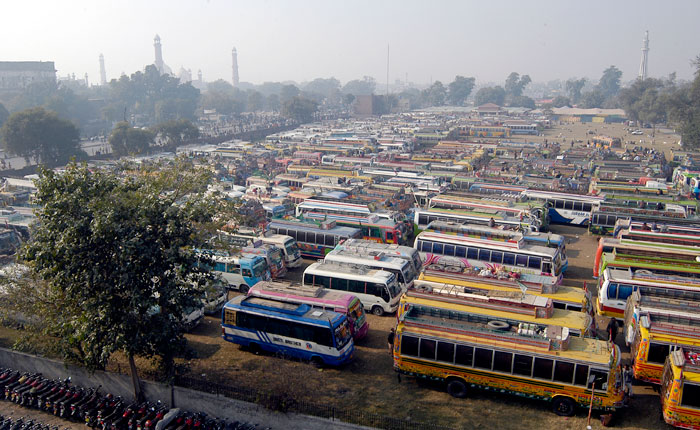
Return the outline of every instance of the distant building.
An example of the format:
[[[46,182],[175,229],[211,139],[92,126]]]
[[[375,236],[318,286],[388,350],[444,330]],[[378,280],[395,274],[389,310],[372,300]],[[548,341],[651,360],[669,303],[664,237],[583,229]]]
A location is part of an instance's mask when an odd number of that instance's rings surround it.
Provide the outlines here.
[[[623,122],[627,119],[624,109],[605,109],[597,108],[585,109],[577,108],[563,107],[561,108],[552,108],[552,118],[563,123],[618,123]]]
[[[234,87],[238,87],[240,82],[239,79],[239,75],[237,57],[237,49],[234,47],[232,50],[232,82]]]
[[[155,58],[154,64],[161,74],[166,74],[173,75],[171,68],[165,64],[163,60],[162,52],[161,39],[157,33],[154,38],[154,42]]]
[[[31,84],[37,82],[47,82],[56,83],[56,70],[53,62],[29,61],[14,62],[8,61],[0,61],[0,93],[14,93],[19,92]]]
[[[377,115],[381,114],[384,107],[384,103],[381,96],[374,95],[359,95],[355,97],[354,104],[354,114],[361,116]]]
[[[480,115],[497,115],[501,113],[503,113],[501,108],[500,106],[493,103],[487,103],[482,105],[475,108],[474,110]]]

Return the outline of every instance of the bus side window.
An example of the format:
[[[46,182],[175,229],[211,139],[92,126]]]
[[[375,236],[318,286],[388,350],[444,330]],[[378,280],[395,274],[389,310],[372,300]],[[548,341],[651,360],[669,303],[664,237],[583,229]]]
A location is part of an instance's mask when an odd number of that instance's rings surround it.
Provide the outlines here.
[[[528,267],[533,269],[537,269],[537,270],[541,269],[541,261],[542,261],[540,257],[536,257],[530,256],[529,259],[528,263]]]
[[[346,291],[348,290],[348,280],[346,279],[336,278],[332,278],[331,283],[331,288],[335,290]]]
[[[614,283],[610,283],[608,287],[607,293],[608,299],[616,299],[618,294],[617,290],[618,284]]]
[[[391,241],[392,243],[394,240],[394,235],[393,231],[387,231],[386,234],[386,241],[389,242]]]
[[[624,285],[620,284],[618,288],[618,299],[622,300],[626,300],[632,293],[632,287],[627,285]]]
[[[515,263],[515,254],[511,253],[504,253],[503,264],[508,265],[514,265]]]
[[[334,235],[330,234],[326,234],[324,237],[324,241],[325,245],[333,246],[336,244],[335,237]]]
[[[544,261],[542,264],[542,272],[548,274],[552,274],[552,269],[551,262],[547,261]]]
[[[527,267],[528,257],[525,255],[516,255],[516,266],[525,267]]]
[[[463,258],[466,257],[466,247],[462,246],[456,246],[456,252],[455,256]]]
[[[444,255],[449,256],[454,256],[455,254],[455,247],[456,246],[452,245],[445,244],[444,249]]]
[[[304,281],[303,281],[305,285],[314,285],[314,279],[313,275],[309,274],[305,274],[304,277]]]
[[[694,408],[700,408],[700,385],[687,382],[684,382],[682,389],[681,406],[688,406]]]
[[[432,252],[435,254],[441,255],[443,252],[443,244],[439,243],[434,243]]]
[[[467,251],[467,258],[477,260],[478,258],[478,249],[476,248],[469,247]]]
[[[592,211],[592,204],[590,203],[584,203],[583,206],[583,211],[588,212]]]
[[[555,203],[555,207],[559,209],[565,208],[564,207],[564,202],[561,200],[556,200]]]
[[[349,280],[348,283],[348,291],[354,293],[359,293],[364,294],[365,292],[365,283],[362,281],[353,280]]]
[[[401,354],[411,356],[418,356],[418,349],[419,339],[415,337],[406,335],[401,335]]]
[[[564,209],[570,210],[573,209],[573,202],[571,201],[565,201],[564,204]]]

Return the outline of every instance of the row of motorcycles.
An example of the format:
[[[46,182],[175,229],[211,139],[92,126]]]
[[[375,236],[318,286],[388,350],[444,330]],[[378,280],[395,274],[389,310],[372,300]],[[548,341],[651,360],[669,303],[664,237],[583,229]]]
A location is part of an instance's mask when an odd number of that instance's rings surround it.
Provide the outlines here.
[[[30,419],[26,419],[23,417],[16,419],[11,418],[13,417],[6,417],[0,416],[0,430],[59,430],[59,426],[50,426],[41,422],[34,420]]]
[[[0,369],[0,399],[8,400],[26,407],[39,409],[65,419],[84,423],[89,426],[101,430],[253,430],[257,426],[239,422],[231,422],[210,418],[202,413],[195,413],[169,408],[160,402],[128,402],[120,396],[115,396],[109,393],[102,394],[99,387],[87,389],[72,385],[70,378],[63,380],[54,380],[45,378],[40,374],[25,373],[10,369]],[[11,424],[8,430],[29,430],[25,427],[15,428]],[[1,425],[0,430],[7,430]]]

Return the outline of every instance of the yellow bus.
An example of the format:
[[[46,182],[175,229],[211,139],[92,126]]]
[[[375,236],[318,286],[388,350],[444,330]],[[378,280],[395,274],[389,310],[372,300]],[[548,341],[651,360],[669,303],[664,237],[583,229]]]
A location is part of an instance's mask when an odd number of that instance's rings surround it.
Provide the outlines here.
[[[549,326],[543,331],[523,331],[515,324],[494,324],[492,318],[441,309],[415,306],[400,315],[393,347],[394,370],[403,374],[445,382],[449,394],[457,398],[466,397],[472,387],[517,395],[551,402],[555,413],[564,416],[573,416],[578,406],[588,407],[590,403],[598,410],[613,411],[624,405],[625,395],[621,382],[620,351],[616,345],[597,339],[572,337],[568,329]]]
[[[536,282],[545,277],[525,276],[519,280],[509,279],[498,279],[471,275],[464,273],[456,273],[426,268],[418,279],[439,283],[462,286],[466,288],[474,288],[497,291],[521,291],[525,289],[527,293],[552,299],[554,308],[584,312],[593,315],[593,306],[589,291],[580,288],[562,285],[555,285],[545,282]]]
[[[579,337],[594,336],[593,318],[585,313],[551,308],[551,301],[548,309],[543,312],[540,308],[548,306],[534,304],[523,306],[523,303],[514,303],[509,306],[501,303],[494,306],[491,301],[485,300],[482,304],[475,300],[465,301],[463,297],[445,295],[433,292],[425,294],[413,288],[406,291],[401,299],[397,316],[398,317],[414,308],[426,309],[426,312],[432,312],[436,314],[451,313],[462,315],[473,315],[485,321],[498,321],[498,325],[508,325],[520,327],[523,331],[534,332],[544,331],[549,326],[563,328],[567,328],[572,335]]]
[[[642,305],[637,308],[632,316],[626,315],[626,342],[632,345],[630,353],[633,358],[632,370],[635,378],[642,381],[659,384],[661,380],[664,363],[669,353],[685,347],[700,347],[700,316],[697,312],[697,307],[693,310],[688,303],[678,303],[687,310],[673,310]]]
[[[670,353],[666,359],[661,384],[660,397],[663,416],[666,423],[679,428],[700,430],[700,350],[689,349],[684,347]]]

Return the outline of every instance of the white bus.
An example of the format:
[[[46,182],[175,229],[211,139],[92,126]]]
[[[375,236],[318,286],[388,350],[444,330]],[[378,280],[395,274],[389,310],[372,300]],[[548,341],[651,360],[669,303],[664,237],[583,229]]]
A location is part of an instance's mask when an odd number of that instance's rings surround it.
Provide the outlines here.
[[[301,254],[296,240],[290,236],[278,234],[261,235],[259,238],[264,244],[271,244],[281,249],[284,255],[284,259],[285,267],[292,268],[296,268],[301,266],[303,262],[301,258]]]
[[[475,271],[505,269],[511,271],[556,277],[560,279],[562,272],[562,261],[561,254],[557,248],[553,248],[525,243],[524,240],[516,241],[501,241],[425,231],[417,236],[414,246],[421,254],[427,266],[433,264],[438,264],[440,258],[444,256],[457,257],[465,266],[474,268]]]
[[[538,232],[541,228],[541,223],[539,219],[528,215],[522,218],[495,211],[489,212],[474,212],[456,209],[450,209],[432,208],[430,209],[418,209],[413,212],[414,232],[416,235],[420,232],[426,229],[431,222],[436,221],[454,222],[488,226],[493,219],[494,225],[509,229],[513,229],[517,230],[522,229],[526,231]]]
[[[528,200],[540,202],[548,207],[550,219],[552,223],[579,225],[585,226],[588,225],[591,212],[599,209],[605,197],[534,190],[525,190],[523,193],[527,196]]]
[[[364,266],[337,263],[319,262],[308,266],[304,273],[303,280],[304,285],[320,286],[335,290],[350,292],[359,298],[364,307],[376,315],[394,312],[398,307],[402,291],[398,284],[396,275],[388,271],[372,269]]]
[[[243,293],[247,293],[250,287],[261,281],[271,279],[271,275],[265,258],[255,255],[224,256],[205,251],[202,251],[212,260],[213,266],[209,267],[211,271],[219,275],[224,282],[228,289],[237,289]]]
[[[342,247],[345,249],[350,249],[358,253],[370,254],[380,252],[400,258],[409,261],[417,277],[422,270],[423,262],[418,251],[412,247],[403,245],[379,243],[371,240],[350,238],[337,246],[336,248]]]
[[[417,273],[413,269],[413,265],[407,260],[378,251],[363,252],[362,250],[357,250],[351,247],[345,248],[341,245],[326,254],[324,261],[352,264],[366,266],[375,269],[388,271],[396,275],[398,281],[403,290],[405,291],[412,286],[414,281],[417,277]]]

